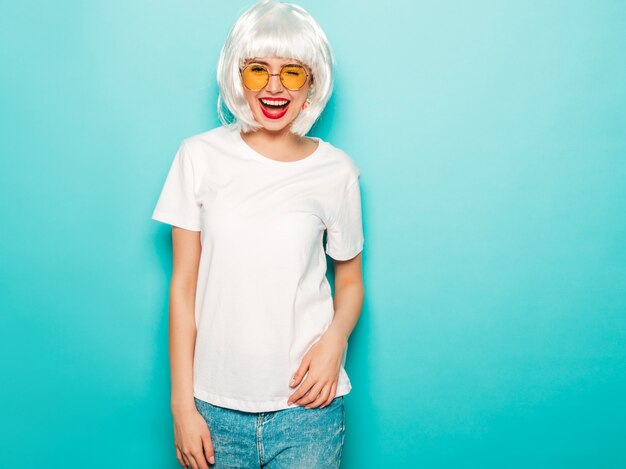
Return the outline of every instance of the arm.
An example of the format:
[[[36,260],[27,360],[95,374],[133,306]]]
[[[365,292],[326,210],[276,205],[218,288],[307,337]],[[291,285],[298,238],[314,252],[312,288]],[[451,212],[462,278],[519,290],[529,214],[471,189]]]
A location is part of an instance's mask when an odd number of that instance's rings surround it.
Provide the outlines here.
[[[335,285],[334,308],[335,312],[334,318],[326,334],[332,334],[337,336],[337,338],[346,343],[354,328],[360,316],[364,300],[364,287],[362,275],[362,253],[360,253],[352,259],[345,261],[334,261],[335,279],[334,283]]]
[[[193,397],[193,363],[196,334],[194,311],[197,277],[201,249],[199,232],[173,227],[172,233],[173,255],[173,269],[170,287],[169,320],[169,345],[171,380],[171,407],[173,413],[195,409],[195,405]]]
[[[299,405],[304,405],[308,408],[320,406],[324,407],[331,403],[335,396],[341,367],[341,363],[348,339],[360,316],[364,298],[364,288],[362,276],[362,252],[348,261],[335,261],[335,287],[334,306],[335,314],[329,327],[320,339],[311,348],[305,355],[299,368],[294,376],[291,386],[295,387],[302,383],[296,391],[288,398],[288,403],[295,403]],[[306,379],[302,380],[306,373]]]
[[[194,313],[199,262],[201,250],[200,232],[187,230],[174,226],[172,230],[173,260],[173,269],[170,287],[169,322],[169,345],[171,380],[171,406],[174,422],[176,456],[182,467],[196,467],[200,469],[208,469],[208,461],[214,465],[214,450],[208,425],[195,406],[193,386],[193,364],[196,336],[196,329]]]

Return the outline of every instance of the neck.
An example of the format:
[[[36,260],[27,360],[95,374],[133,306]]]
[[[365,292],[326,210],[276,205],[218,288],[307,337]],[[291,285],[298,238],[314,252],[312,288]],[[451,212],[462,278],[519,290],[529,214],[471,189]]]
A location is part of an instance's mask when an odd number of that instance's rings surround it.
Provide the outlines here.
[[[244,134],[246,138],[259,143],[264,143],[276,147],[289,147],[300,144],[303,139],[299,136],[290,132],[288,125],[282,129],[275,131],[269,130],[263,127],[255,131]]]
[[[252,132],[245,133],[241,132],[241,138],[250,146],[259,153],[270,158],[282,161],[298,160],[311,154],[314,150],[312,146],[318,147],[312,140],[297,135],[292,133],[288,130],[282,129],[279,131],[268,131],[265,127]]]

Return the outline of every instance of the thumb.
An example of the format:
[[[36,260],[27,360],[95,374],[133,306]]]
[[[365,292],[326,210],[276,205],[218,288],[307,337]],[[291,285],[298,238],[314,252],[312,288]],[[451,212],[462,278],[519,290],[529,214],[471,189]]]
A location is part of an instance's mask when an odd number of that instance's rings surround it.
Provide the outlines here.
[[[212,443],[210,434],[205,434],[202,438],[203,448],[206,459],[210,464],[215,464],[214,451],[214,449]]]

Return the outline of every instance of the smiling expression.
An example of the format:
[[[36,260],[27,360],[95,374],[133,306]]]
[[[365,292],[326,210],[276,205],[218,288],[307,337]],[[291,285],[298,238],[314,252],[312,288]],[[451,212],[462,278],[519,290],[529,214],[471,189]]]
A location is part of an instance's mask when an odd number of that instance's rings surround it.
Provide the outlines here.
[[[267,85],[259,91],[253,91],[243,87],[245,96],[256,121],[268,130],[279,131],[290,125],[302,110],[302,104],[306,101],[308,93],[312,85],[312,75],[310,69],[299,61],[291,58],[269,57],[255,57],[245,60],[244,67],[250,63],[259,63],[265,65],[272,74],[278,74],[284,64],[297,63],[305,66],[309,75],[305,84],[299,90],[293,91],[284,87],[278,75],[271,76]]]

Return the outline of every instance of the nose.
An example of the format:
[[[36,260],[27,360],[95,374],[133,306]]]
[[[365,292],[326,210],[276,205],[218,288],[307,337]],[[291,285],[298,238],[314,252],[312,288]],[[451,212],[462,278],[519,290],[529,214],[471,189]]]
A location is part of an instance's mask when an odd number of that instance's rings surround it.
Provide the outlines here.
[[[270,74],[269,81],[266,87],[268,91],[273,92],[278,92],[282,91],[283,87],[279,74]]]

